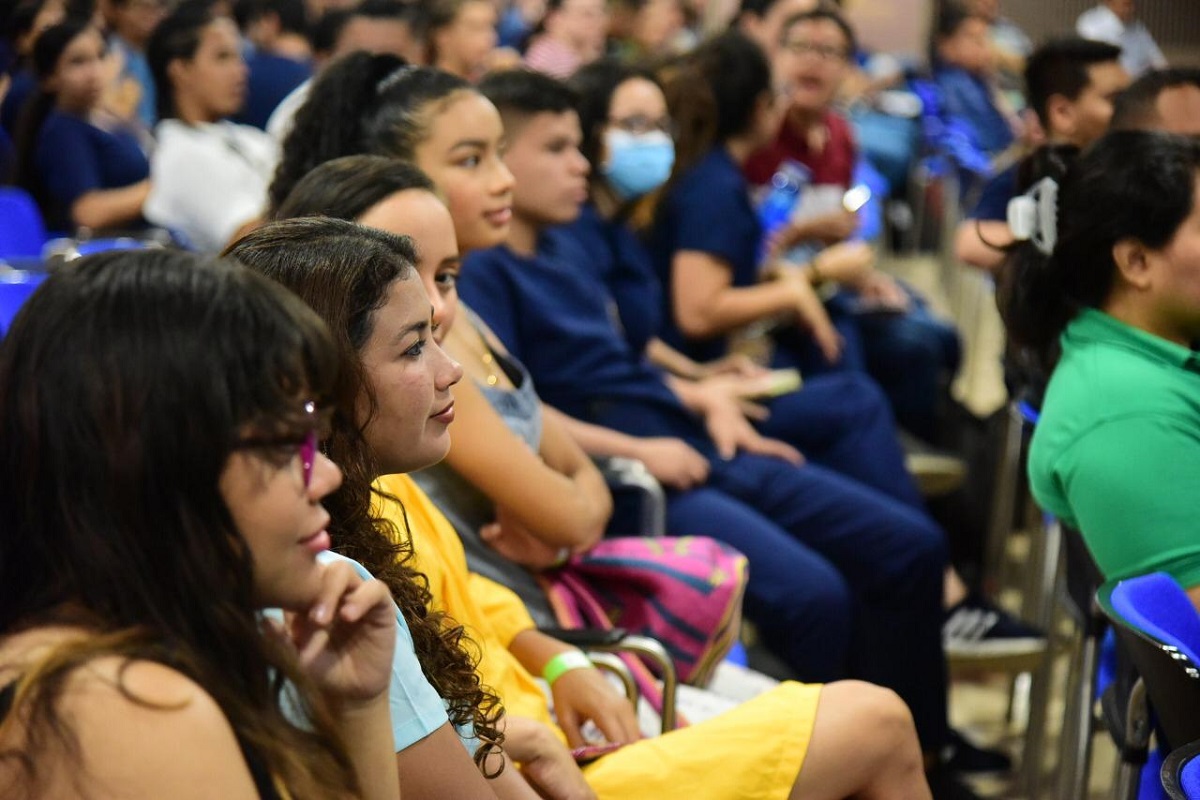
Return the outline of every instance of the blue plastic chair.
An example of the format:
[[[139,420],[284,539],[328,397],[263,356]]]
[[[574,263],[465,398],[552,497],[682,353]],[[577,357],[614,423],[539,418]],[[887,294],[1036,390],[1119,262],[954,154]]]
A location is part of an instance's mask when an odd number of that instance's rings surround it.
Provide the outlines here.
[[[16,187],[6,186],[0,188],[0,260],[23,260],[40,259],[43,247],[48,237],[43,217],[34,200],[26,191]]]
[[[1172,647],[1200,668],[1200,616],[1186,593],[1175,580],[1165,573],[1157,572],[1120,581],[1113,587],[1110,595],[1113,610],[1120,614],[1126,622],[1161,643]]]
[[[21,306],[48,275],[44,273],[14,271],[0,273],[0,337],[4,334],[10,326],[14,317]]]
[[[1143,683],[1155,718],[1160,750],[1169,751],[1200,739],[1200,627],[1200,617],[1187,594],[1172,577],[1162,572],[1106,583],[1097,594],[1097,601],[1112,622],[1120,643],[1127,653]]]

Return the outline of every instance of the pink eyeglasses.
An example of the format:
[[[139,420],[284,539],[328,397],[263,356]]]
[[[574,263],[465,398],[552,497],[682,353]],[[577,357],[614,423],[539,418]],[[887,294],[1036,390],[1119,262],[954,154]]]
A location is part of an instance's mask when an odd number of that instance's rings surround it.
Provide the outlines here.
[[[304,489],[310,488],[322,432],[327,423],[318,412],[315,402],[307,401],[304,405],[304,411],[312,420],[312,425],[308,432],[300,436],[264,437],[247,437],[240,440],[235,444],[235,449],[295,447],[300,458]]]

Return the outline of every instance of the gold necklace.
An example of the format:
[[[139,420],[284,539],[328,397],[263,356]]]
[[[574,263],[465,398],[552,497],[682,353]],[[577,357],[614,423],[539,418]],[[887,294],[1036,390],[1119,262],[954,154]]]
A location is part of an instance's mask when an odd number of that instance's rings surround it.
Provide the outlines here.
[[[478,356],[486,371],[485,382],[490,387],[496,386],[499,381],[496,360],[483,332],[472,324],[471,331],[474,335],[473,349],[477,349]]]
[[[495,371],[495,359],[490,350],[486,348],[486,342],[484,342],[484,349],[481,354],[480,358],[487,371],[485,379],[486,384],[490,387],[494,387],[498,383],[499,378]]]

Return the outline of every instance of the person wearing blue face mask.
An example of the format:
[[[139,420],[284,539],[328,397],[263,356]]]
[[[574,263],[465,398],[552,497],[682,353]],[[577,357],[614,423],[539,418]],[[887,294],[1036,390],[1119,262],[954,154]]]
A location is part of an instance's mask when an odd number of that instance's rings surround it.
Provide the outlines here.
[[[580,265],[609,288],[614,302],[613,315],[634,352],[645,352],[652,361],[676,375],[694,379],[721,372],[739,372],[751,377],[764,372],[740,356],[702,364],[690,359],[658,339],[663,303],[662,287],[649,253],[637,232],[648,228],[661,190],[669,178],[675,162],[674,127],[661,86],[652,72],[626,64],[615,58],[606,58],[580,69],[569,82],[576,93],[583,138],[580,149],[590,163],[589,198],[577,220],[561,229],[595,257]]]
[[[609,123],[611,127],[605,131],[604,142],[607,157],[600,166],[602,175],[618,198],[623,201],[635,200],[661,186],[669,176],[674,162],[674,144],[669,134],[660,128],[663,120],[652,120],[641,114],[634,114]],[[617,88],[622,91],[616,96],[630,102],[640,102],[660,91],[657,86],[636,77]]]
[[[644,202],[666,183],[674,163],[674,147],[665,98],[653,74],[622,63],[614,58],[607,58],[580,69],[569,83],[578,92],[578,109],[583,137],[580,150],[590,163],[589,196],[578,219],[562,229],[596,257],[581,266],[611,288],[617,308],[615,312],[634,351],[640,351],[656,336],[662,290],[649,257],[631,226]]]

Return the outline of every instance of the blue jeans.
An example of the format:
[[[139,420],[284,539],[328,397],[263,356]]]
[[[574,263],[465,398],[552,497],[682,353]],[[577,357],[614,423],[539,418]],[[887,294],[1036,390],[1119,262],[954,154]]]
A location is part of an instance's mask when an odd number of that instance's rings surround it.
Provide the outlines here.
[[[829,468],[912,508],[924,510],[924,503],[918,488],[906,468],[904,456],[896,435],[896,423],[889,406],[888,399],[874,380],[861,372],[819,374],[808,378],[800,391],[783,395],[768,402],[769,418],[757,426],[764,435],[783,440],[800,449],[808,461]]]
[[[882,387],[900,424],[906,429],[928,441],[936,438],[943,387],[958,368],[961,357],[961,343],[956,329],[950,324],[933,316],[921,299],[910,291],[911,308],[902,314],[860,314],[855,307],[857,296],[842,290],[825,303],[831,320],[846,342],[841,360],[834,365],[826,362],[806,332],[788,328],[776,335],[775,367],[798,367],[805,377],[836,372],[866,372]]]
[[[943,572],[947,558],[944,535],[922,511],[817,463],[797,468],[776,458],[740,454],[729,460],[714,460],[710,477],[704,488],[668,494],[668,530],[674,535],[707,535],[728,543],[748,557],[750,577],[744,612],[755,623],[766,644],[806,681],[826,681],[855,676],[894,689],[910,706],[923,743],[930,748],[940,745],[946,737],[946,669],[940,637]]]

